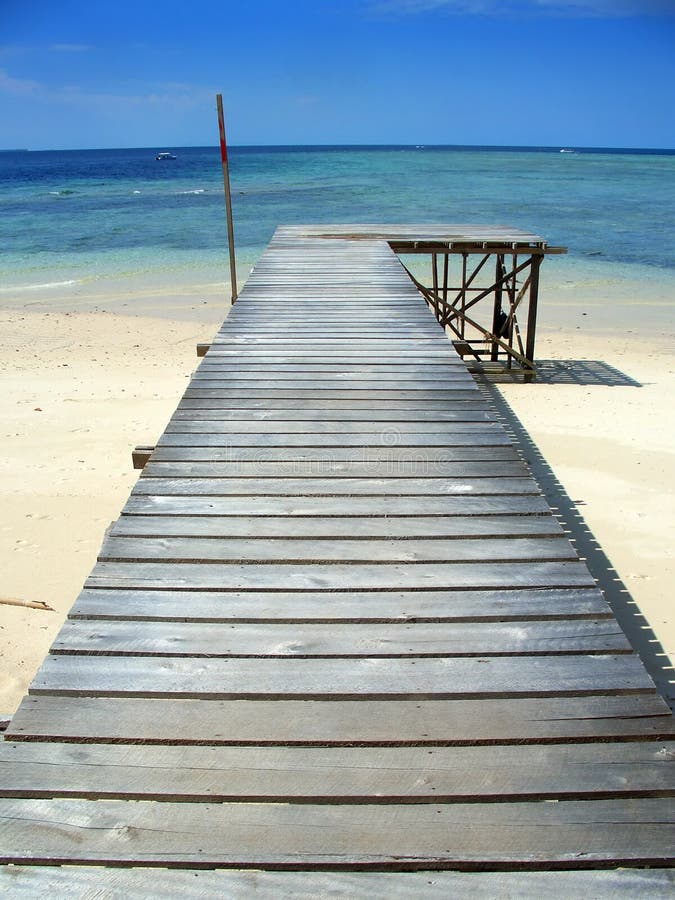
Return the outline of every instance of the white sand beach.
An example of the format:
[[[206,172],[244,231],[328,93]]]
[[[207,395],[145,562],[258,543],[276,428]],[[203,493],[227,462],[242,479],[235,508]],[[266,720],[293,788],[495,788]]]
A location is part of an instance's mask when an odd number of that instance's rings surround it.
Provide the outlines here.
[[[131,467],[131,449],[138,444],[153,444],[168,420],[197,362],[195,343],[209,340],[226,314],[227,305],[217,293],[195,291],[173,301],[169,318],[159,316],[160,302],[140,304],[146,315],[126,315],[99,302],[93,312],[80,302],[68,309],[66,297],[48,313],[49,303],[0,310],[4,341],[0,350],[0,410],[3,446],[1,487],[0,598],[48,603],[52,611],[0,604],[0,714],[13,713],[95,561],[106,528],[116,519],[138,474]],[[648,331],[665,311],[659,300],[636,325],[635,312],[627,302],[624,324],[604,320],[595,298],[556,290],[543,303],[537,357],[551,362],[542,366],[542,381],[532,384],[505,384],[496,389],[537,447],[615,569],[624,604],[622,614],[647,653],[675,655],[675,616],[669,596],[674,574],[671,537],[675,530],[675,419],[672,415],[673,355],[672,324]],[[536,455],[530,446],[524,455],[534,461]]]
[[[136,444],[152,444],[163,430],[197,362],[195,344],[210,339],[227,309],[214,307],[213,321],[201,323],[99,312],[59,312],[1,311],[0,320],[4,336],[0,369],[2,437],[3,445],[1,491],[2,520],[0,524],[1,598],[45,602],[54,612],[0,604],[0,713],[10,713],[17,706],[96,559],[105,529],[116,519],[139,472],[132,469],[131,452]]]

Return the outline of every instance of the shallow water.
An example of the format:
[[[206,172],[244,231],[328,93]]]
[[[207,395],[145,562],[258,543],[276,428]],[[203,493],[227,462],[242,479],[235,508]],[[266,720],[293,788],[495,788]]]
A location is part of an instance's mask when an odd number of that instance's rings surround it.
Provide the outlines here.
[[[675,297],[675,151],[655,153],[501,149],[491,148],[233,148],[229,154],[239,281],[246,276],[278,224],[306,222],[463,222],[510,225],[540,234],[549,244],[568,246],[569,255],[546,260],[543,286],[552,303],[614,305],[648,302],[669,318]],[[85,303],[97,300],[181,292],[208,293],[229,283],[220,156],[216,148],[174,148],[177,159],[158,163],[152,149],[0,153],[0,305]]]

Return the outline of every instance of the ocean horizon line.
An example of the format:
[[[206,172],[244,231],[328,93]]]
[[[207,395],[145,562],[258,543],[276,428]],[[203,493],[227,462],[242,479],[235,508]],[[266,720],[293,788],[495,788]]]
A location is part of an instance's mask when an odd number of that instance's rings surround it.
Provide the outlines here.
[[[634,155],[655,155],[666,156],[675,155],[675,148],[582,146],[572,144],[526,145],[470,144],[401,143],[365,144],[358,143],[324,144],[310,143],[308,144],[230,144],[228,150],[249,152],[340,151],[352,150],[361,151],[396,150],[459,151],[555,153],[564,152],[586,154]],[[0,148],[0,154],[9,154],[107,152],[143,151],[156,152],[160,144],[139,146],[64,148]],[[218,151],[218,144],[161,144],[172,149],[199,150],[211,150]]]

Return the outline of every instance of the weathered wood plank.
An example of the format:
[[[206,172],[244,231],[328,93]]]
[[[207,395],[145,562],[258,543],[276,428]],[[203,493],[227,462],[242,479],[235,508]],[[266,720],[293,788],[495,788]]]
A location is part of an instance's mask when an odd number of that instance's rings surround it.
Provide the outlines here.
[[[481,392],[457,356],[451,361],[447,354],[456,352],[452,349],[437,353],[429,349],[405,350],[399,347],[378,353],[366,348],[340,351],[336,348],[320,347],[310,350],[311,343],[304,347],[288,347],[265,351],[254,349],[248,351],[223,349],[214,345],[192,376],[191,384],[211,380],[223,381],[225,386],[231,381],[269,381],[272,385],[278,380],[304,381],[314,378],[326,386],[335,381],[343,381],[351,387],[358,388],[361,382],[374,387],[374,382],[381,379],[390,391],[395,383],[402,388],[414,389],[417,382],[426,383],[429,389],[439,388],[463,392],[475,399]],[[419,357],[423,352],[426,361],[419,363]]]
[[[436,564],[432,563],[363,565],[359,564],[314,564],[256,565],[179,563],[140,563],[98,562],[87,581],[86,587],[149,588],[180,588],[214,590],[287,590],[290,585],[296,590],[337,591],[377,589],[381,590],[496,589],[549,587],[595,587],[595,582],[584,563],[573,561],[538,562],[520,562]]]
[[[33,695],[124,697],[158,697],[230,699],[402,699],[434,697],[444,699],[632,693],[655,690],[638,657],[631,654],[610,655],[441,658],[331,658],[330,663],[324,658],[221,658],[74,656],[48,655],[32,682],[29,691]]]
[[[494,418],[484,411],[469,410],[466,414],[458,413],[454,421],[417,422],[413,421],[376,422],[358,421],[324,421],[319,412],[313,419],[308,415],[306,419],[299,421],[288,420],[270,421],[266,419],[236,419],[232,421],[202,417],[186,419],[172,418],[166,429],[167,434],[198,434],[205,432],[212,434],[370,434],[382,435],[384,443],[397,441],[409,434],[452,434],[454,428],[468,424],[472,427],[492,422]]]
[[[385,398],[388,392],[397,394],[402,391],[412,394],[419,392],[433,392],[437,397],[439,392],[446,392],[460,400],[475,400],[478,395],[476,388],[466,384],[446,383],[436,377],[403,379],[401,377],[386,379],[375,376],[371,378],[325,377],[310,373],[306,378],[299,378],[291,373],[287,379],[261,374],[252,373],[248,379],[245,372],[238,372],[237,361],[232,361],[229,378],[220,375],[192,377],[190,392],[203,391],[210,388],[222,391],[243,391],[253,393],[263,391],[273,399],[280,391],[291,390],[294,396],[298,396],[297,391],[311,391],[310,396],[316,396],[324,392],[331,395],[343,396],[354,391],[371,394],[374,390],[378,399]]]
[[[203,802],[280,802],[373,803],[544,800],[675,796],[675,742],[641,742],[609,744],[566,744],[495,747],[330,748],[324,747],[209,747],[143,746],[0,743],[0,797],[26,798],[67,797]]]
[[[450,401],[474,401],[476,392],[466,389],[452,389],[446,386],[434,389],[426,388],[412,389],[399,387],[386,390],[380,388],[366,387],[358,389],[337,386],[333,387],[300,388],[289,385],[284,387],[280,382],[275,382],[276,387],[266,387],[257,382],[253,384],[243,383],[235,387],[231,385],[220,387],[212,383],[208,385],[191,382],[184,395],[187,398],[201,398],[218,397],[226,400],[245,399],[243,400],[262,399],[270,402],[300,400],[328,401],[332,399],[354,401],[386,401],[393,399],[411,401],[443,400]]]
[[[326,359],[320,362],[307,362],[304,357],[294,357],[283,362],[271,362],[256,355],[251,355],[237,362],[235,372],[264,372],[270,374],[309,373],[322,373],[328,376],[342,377],[349,376],[407,377],[415,373],[423,373],[426,378],[435,377],[445,383],[455,383],[475,392],[476,396],[480,396],[480,392],[467,375],[466,370],[454,365],[410,357],[394,362],[384,362],[377,358],[372,361],[366,358],[358,362],[347,362],[337,363]],[[215,350],[200,367],[196,377],[207,374],[212,377],[223,375],[230,376],[234,373],[230,363],[221,359]],[[333,326],[326,326],[333,332]]]
[[[380,334],[374,331],[359,337],[350,334],[348,339],[342,340],[339,335],[323,333],[320,337],[299,333],[292,337],[285,335],[257,335],[248,330],[237,332],[227,331],[221,332],[218,341],[218,348],[227,347],[261,350],[294,349],[331,350],[339,353],[345,351],[351,352],[355,349],[372,350],[384,350],[390,353],[399,349],[414,352],[430,347],[441,353],[448,353],[448,347],[443,341],[442,333],[437,329],[416,336],[402,330],[397,334]]]
[[[301,358],[306,362],[319,362],[325,361],[362,363],[364,359],[396,364],[406,357],[416,361],[422,354],[427,362],[445,362],[461,371],[454,349],[441,338],[437,341],[398,342],[389,340],[370,342],[346,340],[341,344],[332,341],[322,342],[309,339],[305,341],[281,341],[265,345],[245,346],[230,342],[217,336],[205,361],[211,361],[217,357],[223,362],[227,360],[234,363],[240,359],[253,358],[279,362],[287,362],[295,357]]]
[[[229,354],[210,349],[203,361],[191,376],[191,381],[202,379],[231,379],[256,380],[263,379],[272,381],[317,378],[327,381],[344,380],[349,383],[363,380],[370,382],[379,379],[401,383],[401,388],[409,381],[434,381],[436,385],[451,391],[465,391],[475,399],[481,396],[482,392],[463,364],[452,363],[440,358],[421,359],[419,355],[400,356],[394,350],[390,356],[376,355],[347,356],[325,353],[321,349],[316,355],[309,351],[285,354],[280,350],[273,355],[259,355],[255,352]]]
[[[255,466],[237,465],[228,460],[222,461],[186,462],[162,462],[154,458],[146,464],[143,478],[214,478],[225,477],[286,478],[325,477],[336,478],[388,478],[392,480],[402,477],[415,478],[419,477],[448,479],[452,478],[505,477],[526,477],[530,474],[522,461],[470,461],[433,463],[429,461],[415,462],[402,462],[396,467],[389,461],[367,463],[325,460],[320,465],[313,461],[292,460],[287,462],[256,460]]]
[[[320,462],[328,464],[346,462],[363,465],[386,463],[405,473],[407,466],[427,465],[431,468],[457,462],[474,462],[492,460],[496,462],[517,461],[523,459],[510,445],[487,446],[463,444],[457,447],[430,448],[411,448],[392,446],[366,447],[319,447],[299,448],[271,447],[266,448],[202,447],[160,446],[153,449],[153,462],[205,461],[237,463],[244,462],[264,463],[269,462],[295,463],[300,462]]]
[[[536,234],[504,225],[493,224],[487,225],[471,223],[446,223],[415,224],[405,223],[310,224],[282,225],[277,228],[269,255],[264,260],[270,262],[279,256],[281,247],[311,246],[313,237],[317,249],[328,254],[333,247],[344,249],[346,239],[358,241],[357,248],[364,256],[377,251],[384,242],[390,244],[400,240],[410,242],[432,240],[441,244],[470,242],[480,244],[486,241],[501,241],[505,252],[512,250],[513,243],[529,246],[545,244],[544,239]]]
[[[446,423],[463,422],[487,422],[495,419],[486,407],[466,403],[441,413],[425,414],[408,411],[404,414],[373,410],[354,412],[328,410],[325,415],[321,412],[279,412],[269,409],[253,415],[229,408],[175,413],[171,421],[171,431],[190,430],[201,424],[218,431],[224,428],[240,431],[262,428],[263,433],[275,430],[274,426],[278,426],[278,433],[295,433],[310,430],[315,433],[339,431],[371,431],[390,425],[400,426],[423,433],[427,431],[443,431]]]
[[[172,417],[172,422],[193,421],[228,421],[234,429],[237,422],[309,422],[313,423],[330,422],[350,423],[363,422],[409,423],[416,422],[473,421],[487,421],[492,417],[484,404],[465,403],[460,407],[459,403],[451,410],[429,410],[421,409],[387,410],[385,403],[381,404],[381,408],[374,408],[372,403],[370,408],[352,409],[326,409],[319,407],[311,409],[286,409],[268,405],[261,409],[238,409],[225,402],[217,407],[212,400],[210,407],[204,406],[205,401],[200,401],[202,408],[196,408],[182,404]]]
[[[451,868],[484,868],[485,864],[539,867],[558,863],[576,867],[597,863],[662,865],[670,860],[675,833],[671,800],[647,799],[489,804],[356,805],[172,803],[54,799],[50,800],[15,800],[4,803],[0,823],[1,862],[65,862],[69,861],[214,866],[344,866],[419,867],[420,862]]]
[[[219,400],[216,390],[207,393],[216,395],[211,399],[197,399],[189,388],[178,406],[180,410],[218,409],[241,410],[246,415],[279,414],[284,411],[314,415],[329,414],[338,416],[345,412],[359,414],[364,411],[396,415],[420,413],[424,415],[428,413],[432,416],[448,409],[448,400],[439,400],[428,396],[409,399],[390,398],[386,400],[371,399],[370,395],[333,399],[289,398],[272,402],[269,398],[242,396]],[[453,403],[475,405],[475,399],[460,400],[456,398]]]
[[[216,363],[215,358],[207,358],[192,375],[192,381],[217,380],[226,385],[233,381],[271,381],[284,380],[298,382],[315,380],[328,386],[337,381],[357,388],[361,385],[372,386],[383,383],[382,390],[390,389],[389,385],[404,387],[409,383],[413,389],[418,383],[429,385],[433,388],[443,386],[450,390],[470,391],[479,397],[480,391],[470,375],[458,368],[431,363],[429,368],[412,357],[406,366],[401,365],[397,368],[390,364],[365,368],[363,362],[338,366],[333,362],[334,370],[324,369],[321,363],[314,365],[293,357],[284,365],[277,365],[272,377],[268,374],[263,358],[258,362],[258,357],[252,353],[248,358],[249,365],[265,366],[262,371],[250,371],[245,365],[240,369],[224,362]],[[317,347],[321,342],[311,336],[301,343],[316,352],[324,348]],[[290,350],[297,349],[295,342],[286,337],[278,339],[280,344]],[[386,338],[381,345],[392,347],[393,352],[404,348],[391,338]],[[348,339],[350,346],[359,346],[359,340],[351,335]],[[368,353],[368,347],[364,347],[364,356]]]
[[[545,499],[541,494],[507,495],[456,495],[436,496],[432,495],[402,496],[380,495],[375,498],[366,496],[240,496],[232,495],[226,496],[165,495],[149,492],[145,494],[132,493],[123,510],[124,514],[213,516],[228,516],[349,517],[425,516],[430,518],[437,516],[543,515],[551,511]]]
[[[492,699],[431,700],[422,698],[406,701],[334,700],[242,700],[26,696],[12,719],[6,736],[13,741],[43,740],[191,745],[362,745],[427,746],[498,745],[619,740],[659,740],[675,738],[675,720],[665,702],[654,693],[565,697]]]
[[[505,476],[501,477],[464,477],[438,479],[433,477],[405,478],[320,478],[310,476],[303,478],[268,478],[264,477],[238,478],[183,478],[141,477],[133,489],[134,494],[204,495],[219,496],[231,495],[332,496],[375,495],[418,496],[428,494],[433,496],[457,494],[488,495],[501,494],[506,495],[539,494],[540,490],[532,477]]]
[[[411,355],[400,357],[391,351],[387,352],[379,352],[374,356],[363,354],[359,357],[344,350],[340,351],[337,355],[321,357],[311,351],[306,354],[285,357],[282,353],[259,355],[250,352],[227,349],[219,340],[218,343],[212,343],[204,362],[205,365],[230,369],[227,359],[236,354],[240,357],[244,370],[248,364],[266,369],[269,365],[277,365],[282,369],[296,366],[302,369],[317,369],[328,372],[340,369],[348,371],[363,369],[370,371],[394,371],[398,372],[413,371],[431,372],[443,369],[445,377],[467,379],[466,368],[458,357],[448,355],[448,348],[444,343],[440,360],[437,354],[431,358]],[[334,323],[326,321],[324,328],[329,331],[336,327]],[[353,310],[343,310],[339,315],[353,315]],[[379,315],[384,316],[389,315],[389,309],[381,309]],[[313,310],[307,308],[304,315],[311,315]],[[316,310],[317,315],[321,315],[321,310]],[[266,314],[262,310],[259,315]]]
[[[248,298],[248,302],[230,316],[217,333],[220,347],[229,342],[245,342],[250,339],[265,342],[272,342],[314,339],[318,345],[335,344],[348,347],[348,339],[353,336],[363,341],[379,344],[393,338],[395,347],[397,341],[403,344],[408,343],[414,346],[420,341],[436,344],[437,348],[447,350],[447,346],[444,342],[444,333],[434,316],[429,316],[423,307],[415,316],[403,305],[393,303],[392,307],[397,315],[390,320],[380,315],[379,324],[376,310],[372,309],[364,317],[355,306],[336,305],[331,313],[329,306],[323,306],[328,317],[324,323],[319,316],[311,315],[312,307],[304,307],[308,317],[305,322],[299,321],[299,308],[280,309],[280,319],[270,314],[271,310],[265,307],[265,301],[258,302],[253,298]],[[287,301],[292,307],[292,300]]]
[[[288,516],[217,516],[163,515],[160,520],[157,516],[127,514],[120,517],[108,533],[112,537],[188,537],[277,539],[298,540],[303,538],[339,540],[347,538],[358,539],[373,538],[410,540],[421,537],[427,542],[437,539],[477,538],[554,537],[562,535],[562,527],[552,516],[538,515],[507,516],[499,515],[473,517],[467,516],[394,516],[296,517],[291,523]]]
[[[458,623],[342,624],[339,628],[334,624],[303,623],[301,630],[296,624],[288,624],[131,622],[117,621],[91,623],[83,620],[65,622],[52,645],[51,653],[151,656],[266,657],[398,657],[564,654],[631,652],[630,644],[616,622],[585,620],[566,622]]]
[[[378,900],[416,897],[425,898],[471,897],[477,900],[539,900],[543,897],[558,894],[570,900],[608,900],[619,897],[641,900],[671,900],[675,884],[675,869],[629,868],[598,870],[535,872],[462,872],[442,871],[412,872],[341,872],[295,871],[180,870],[135,867],[130,869],[86,866],[46,866],[0,866],[0,890],[6,889],[12,897],[65,896],[90,900],[94,895],[148,898],[179,896],[188,899],[209,897],[258,898],[262,900],[310,900],[332,896]]]
[[[242,305],[248,311],[248,315],[240,309],[237,315],[233,313],[228,319],[226,328],[220,328],[218,333],[223,336],[236,337],[268,337],[272,338],[316,336],[319,341],[325,341],[327,334],[339,337],[355,335],[365,338],[384,339],[390,337],[414,340],[418,338],[436,339],[443,334],[441,328],[435,321],[428,318],[422,309],[417,315],[400,312],[398,316],[390,321],[384,320],[376,315],[356,317],[356,312],[348,316],[334,314],[324,322],[310,318],[303,322],[296,316],[282,314],[278,320],[265,317],[263,310],[258,309],[252,317],[248,302]]]
[[[428,449],[467,446],[498,446],[511,445],[511,441],[502,427],[494,423],[476,424],[457,425],[452,433],[409,433],[403,434],[385,431],[371,434],[302,434],[265,435],[229,433],[177,434],[165,433],[158,439],[157,447],[255,447],[267,451],[271,448],[280,447],[287,449],[302,448],[321,448],[344,447],[361,448],[366,450],[390,447],[408,448],[415,451]]]
[[[370,564],[393,562],[417,564],[437,561],[445,563],[513,561],[574,560],[577,554],[565,536],[528,538],[503,536],[497,539],[417,539],[397,540],[368,538],[355,533],[357,539],[270,538],[170,537],[107,536],[97,558],[102,561],[114,561],[212,563],[301,563],[340,562]]]
[[[285,590],[262,592],[98,589],[83,589],[69,614],[70,619],[149,620],[227,622],[299,622],[310,621],[327,623],[350,622],[437,622],[531,620],[584,618],[613,618],[610,607],[597,588],[565,589],[520,589],[515,590],[475,591],[385,591],[324,593]]]

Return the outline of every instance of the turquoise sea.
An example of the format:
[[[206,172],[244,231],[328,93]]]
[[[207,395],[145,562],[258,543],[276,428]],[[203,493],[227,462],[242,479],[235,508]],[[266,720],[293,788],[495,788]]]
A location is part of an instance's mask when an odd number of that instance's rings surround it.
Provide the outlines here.
[[[237,259],[240,281],[246,275],[279,224],[306,222],[462,222],[507,224],[539,233],[551,244],[568,246],[569,256],[546,261],[550,283],[562,289],[565,284],[610,285],[622,280],[644,284],[668,301],[675,284],[675,151],[577,150],[561,153],[559,148],[391,147],[234,147],[229,153]],[[228,282],[225,217],[219,152],[216,147],[0,153],[0,305],[29,302],[32,295],[49,298],[49,291],[83,293],[109,283],[166,285],[211,284]],[[159,162],[154,157],[159,150],[171,150],[177,159]]]

